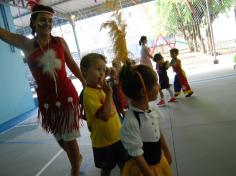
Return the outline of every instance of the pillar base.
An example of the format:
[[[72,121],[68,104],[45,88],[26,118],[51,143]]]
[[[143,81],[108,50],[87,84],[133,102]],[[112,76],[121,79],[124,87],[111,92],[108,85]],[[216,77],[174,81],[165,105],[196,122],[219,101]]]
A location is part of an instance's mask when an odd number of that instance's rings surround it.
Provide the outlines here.
[[[219,64],[219,59],[218,61],[217,59],[212,62],[215,64]]]

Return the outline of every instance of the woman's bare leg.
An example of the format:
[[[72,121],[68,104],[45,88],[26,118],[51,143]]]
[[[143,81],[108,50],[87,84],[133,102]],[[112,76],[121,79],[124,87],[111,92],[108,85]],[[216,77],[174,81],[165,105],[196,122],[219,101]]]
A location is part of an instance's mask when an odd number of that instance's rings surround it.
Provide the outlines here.
[[[72,169],[72,176],[80,176],[80,167],[81,157],[79,147],[77,142],[75,138],[74,140],[70,141],[64,141],[62,140],[58,141],[59,145],[65,150],[69,159]]]

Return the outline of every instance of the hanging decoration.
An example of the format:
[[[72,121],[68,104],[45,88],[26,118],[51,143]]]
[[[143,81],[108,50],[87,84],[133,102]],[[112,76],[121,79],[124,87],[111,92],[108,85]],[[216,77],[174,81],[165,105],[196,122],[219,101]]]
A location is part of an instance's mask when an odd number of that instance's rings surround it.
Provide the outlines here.
[[[104,28],[109,28],[110,30],[108,34],[109,34],[111,39],[112,39],[113,44],[113,48],[115,57],[114,56],[113,61],[125,63],[128,59],[128,53],[126,41],[125,36],[126,38],[126,26],[127,26],[123,20],[122,21],[122,17],[120,9],[117,5],[116,0],[111,0],[113,1],[106,1],[108,2],[108,6],[113,10],[114,11],[111,17],[113,19],[109,20],[101,25],[101,29]]]

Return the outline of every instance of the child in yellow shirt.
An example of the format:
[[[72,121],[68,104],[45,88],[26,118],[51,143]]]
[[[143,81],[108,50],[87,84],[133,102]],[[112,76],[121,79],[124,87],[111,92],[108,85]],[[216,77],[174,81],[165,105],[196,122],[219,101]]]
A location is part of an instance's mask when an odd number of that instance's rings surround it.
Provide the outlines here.
[[[112,94],[112,89],[106,81],[105,79],[106,65],[106,60],[104,56],[100,54],[94,53],[90,53],[82,58],[80,65],[81,70],[84,77],[86,81],[87,85],[84,90],[83,95],[83,104],[85,112],[88,127],[90,131],[90,136],[92,143],[94,158],[95,166],[101,169],[101,176],[109,176],[112,169],[117,165],[122,169],[124,163],[127,159],[127,152],[124,148],[120,140],[119,131],[120,133],[121,123],[118,114],[113,101]]]

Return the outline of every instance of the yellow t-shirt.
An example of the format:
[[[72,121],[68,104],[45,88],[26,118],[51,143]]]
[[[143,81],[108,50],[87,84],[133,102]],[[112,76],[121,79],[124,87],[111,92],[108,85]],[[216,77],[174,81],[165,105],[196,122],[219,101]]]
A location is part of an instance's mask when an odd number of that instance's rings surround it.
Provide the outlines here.
[[[105,100],[105,94],[102,89],[98,88],[87,87],[84,89],[83,98],[83,104],[86,116],[87,122],[87,124],[90,130],[90,137],[92,141],[92,146],[95,147],[103,147],[108,146],[120,140],[120,136],[119,134],[121,126],[121,123],[117,112],[115,108],[115,105],[113,104],[114,111],[113,117],[109,118],[109,120],[108,121],[104,121],[100,119],[95,116],[97,111],[102,107]]]

